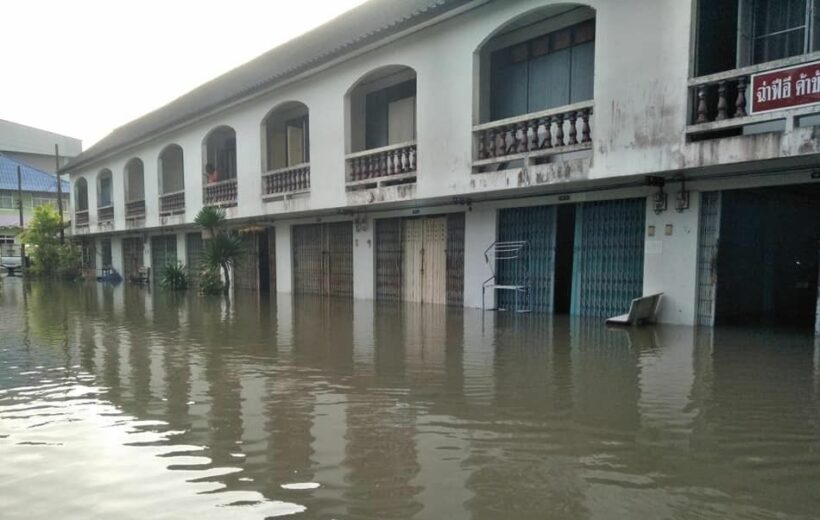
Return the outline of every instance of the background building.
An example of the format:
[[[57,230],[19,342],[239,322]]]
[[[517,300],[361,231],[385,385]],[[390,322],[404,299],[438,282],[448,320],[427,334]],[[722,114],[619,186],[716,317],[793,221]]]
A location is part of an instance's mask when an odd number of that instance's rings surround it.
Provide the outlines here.
[[[24,223],[31,217],[34,207],[47,204],[57,207],[57,182],[56,177],[0,153],[0,256],[10,256],[19,253],[16,237],[21,230],[19,223],[18,188],[18,181],[17,170],[19,165],[21,171],[22,189],[22,196]],[[69,215],[69,182],[63,179],[62,184],[64,217],[67,219]]]
[[[55,151],[55,144],[59,146],[62,167],[72,158],[80,154],[82,150],[82,142],[78,139],[0,119],[0,152],[9,158],[23,162],[39,170],[53,174],[56,170]]]

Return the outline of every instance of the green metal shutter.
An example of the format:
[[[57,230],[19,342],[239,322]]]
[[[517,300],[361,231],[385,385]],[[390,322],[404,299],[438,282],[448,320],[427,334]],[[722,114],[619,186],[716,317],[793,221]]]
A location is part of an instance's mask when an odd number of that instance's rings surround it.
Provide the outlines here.
[[[401,219],[397,218],[379,219],[375,222],[376,253],[375,257],[376,265],[376,299],[383,301],[401,301],[402,273],[402,266]]]
[[[198,283],[203,267],[204,244],[201,232],[186,233],[186,260],[189,276],[193,284]]]
[[[553,304],[553,287],[555,248],[555,206],[540,206],[536,207],[507,209],[499,211],[498,242],[527,241],[527,245],[520,260],[497,262],[497,283],[503,285],[529,284],[529,308],[534,311],[552,312]],[[501,308],[513,309],[515,302],[515,294],[511,291],[498,290],[497,295],[497,306]],[[526,306],[526,301],[519,300],[519,305]]]
[[[628,312],[631,300],[642,295],[643,283],[644,233],[646,198],[606,201],[599,201],[579,204],[576,216],[576,232],[573,271],[573,283],[571,311],[573,315],[590,316],[612,316]]]
[[[168,235],[166,236],[156,236],[151,238],[151,252],[153,277],[155,282],[159,281],[166,266],[177,264],[177,239],[175,235]]]

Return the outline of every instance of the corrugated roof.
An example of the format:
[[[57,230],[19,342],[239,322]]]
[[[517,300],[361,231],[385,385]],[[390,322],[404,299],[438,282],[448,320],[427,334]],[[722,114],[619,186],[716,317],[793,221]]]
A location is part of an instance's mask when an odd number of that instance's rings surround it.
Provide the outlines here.
[[[0,190],[18,191],[17,167],[21,166],[21,172],[22,190],[28,192],[36,192],[57,193],[57,180],[55,176],[24,163],[10,158],[0,153]],[[63,179],[62,184],[62,189],[63,193],[67,194],[69,190],[69,183]]]
[[[72,170],[103,155],[117,150],[144,138],[183,123],[218,107],[246,97],[260,90],[309,70],[401,31],[410,28],[470,2],[474,0],[370,0],[323,25],[283,44],[178,98],[170,103],[117,129],[71,161],[61,171]]]

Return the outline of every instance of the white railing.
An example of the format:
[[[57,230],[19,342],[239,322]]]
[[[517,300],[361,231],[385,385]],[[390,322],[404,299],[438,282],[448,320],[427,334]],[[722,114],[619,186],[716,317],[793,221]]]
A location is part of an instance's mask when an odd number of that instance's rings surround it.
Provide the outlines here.
[[[758,73],[814,62],[820,60],[820,51],[811,53],[754,65],[689,79],[688,83],[691,109],[688,125],[703,125],[693,131],[706,131],[739,126],[783,117],[782,113],[766,113],[758,115],[749,115],[749,92],[751,76]],[[816,111],[816,107],[807,111]]]
[[[473,127],[476,154],[473,165],[477,166],[528,157],[566,152],[581,149],[591,148],[592,132],[591,120],[593,112],[593,101],[587,101],[477,125]]]
[[[180,191],[171,192],[160,195],[159,199],[160,205],[160,214],[166,215],[178,213],[183,213],[185,208],[185,190],[178,190]]]
[[[203,199],[205,205],[220,206],[235,206],[237,203],[237,182],[236,178],[209,184],[206,184],[203,190]]]
[[[262,192],[263,196],[273,196],[306,191],[310,189],[310,163],[301,164],[274,170],[264,173],[262,177]]]
[[[348,184],[372,183],[384,180],[412,180],[415,176],[417,161],[417,149],[416,140],[354,153],[346,155],[347,179]]]

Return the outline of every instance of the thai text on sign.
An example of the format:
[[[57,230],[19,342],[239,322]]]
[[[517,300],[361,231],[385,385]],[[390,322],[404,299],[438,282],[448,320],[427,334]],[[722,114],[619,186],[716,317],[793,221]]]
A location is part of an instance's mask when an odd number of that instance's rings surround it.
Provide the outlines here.
[[[753,75],[751,82],[751,108],[750,113],[757,113],[780,109],[810,105],[820,103],[820,61],[812,63],[760,73]]]

